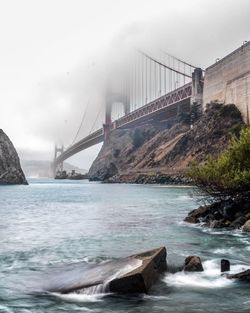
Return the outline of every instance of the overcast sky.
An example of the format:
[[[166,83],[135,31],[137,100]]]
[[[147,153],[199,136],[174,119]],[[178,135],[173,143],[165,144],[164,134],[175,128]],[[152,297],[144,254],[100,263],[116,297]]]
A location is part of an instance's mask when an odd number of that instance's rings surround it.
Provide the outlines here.
[[[54,142],[67,144],[71,143],[79,125],[84,109],[89,101],[89,116],[97,111],[102,104],[102,79],[115,58],[122,58],[127,45],[141,47],[145,46],[158,49],[163,49],[187,61],[204,68],[238,47],[246,40],[250,40],[250,0],[245,0],[45,0],[0,0],[0,126],[8,135],[16,147],[22,159],[52,159]],[[100,145],[73,156],[69,161],[83,168],[88,168],[99,149]],[[92,122],[89,117],[84,131],[89,132]]]

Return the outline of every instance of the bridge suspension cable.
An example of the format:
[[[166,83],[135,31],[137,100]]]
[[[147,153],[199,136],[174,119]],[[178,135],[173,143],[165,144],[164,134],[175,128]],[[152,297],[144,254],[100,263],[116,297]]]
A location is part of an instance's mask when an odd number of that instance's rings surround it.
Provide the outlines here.
[[[146,57],[150,60],[154,62],[160,66],[161,66],[178,74],[185,76],[189,78],[192,78],[192,76],[180,71],[175,69],[175,68],[169,66],[155,59],[144,52],[139,50],[138,51],[138,52]],[[177,60],[183,63],[185,63],[180,60],[176,59]]]
[[[168,56],[178,61],[179,62],[180,62],[194,69],[198,67],[196,66],[195,66],[185,61],[183,61],[183,60],[176,57],[163,50],[160,51],[167,56]]]
[[[85,108],[84,113],[83,113],[81,121],[79,127],[73,140],[71,144],[71,146],[74,144],[78,136],[84,121],[87,113],[87,111],[89,104],[90,100],[88,100],[87,105]]]
[[[89,136],[91,134],[94,129],[96,125],[96,123],[98,119],[102,109],[102,105],[100,105],[100,107],[95,119],[93,124],[92,125],[91,130],[90,128]]]

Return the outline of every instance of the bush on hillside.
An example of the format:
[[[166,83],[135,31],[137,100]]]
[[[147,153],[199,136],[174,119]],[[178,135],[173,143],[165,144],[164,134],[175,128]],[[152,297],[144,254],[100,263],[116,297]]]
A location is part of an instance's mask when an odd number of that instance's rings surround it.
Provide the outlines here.
[[[225,200],[229,199],[234,200],[250,200],[250,127],[246,127],[241,130],[239,139],[235,136],[233,136],[230,142],[228,149],[225,151],[216,159],[209,157],[206,163],[198,165],[199,164],[193,164],[187,172],[187,176],[191,178],[195,184],[201,191],[203,196],[207,196],[221,200]]]
[[[136,128],[133,133],[132,136],[132,143],[135,148],[138,148],[144,143],[145,139],[144,135],[140,129],[138,128]]]

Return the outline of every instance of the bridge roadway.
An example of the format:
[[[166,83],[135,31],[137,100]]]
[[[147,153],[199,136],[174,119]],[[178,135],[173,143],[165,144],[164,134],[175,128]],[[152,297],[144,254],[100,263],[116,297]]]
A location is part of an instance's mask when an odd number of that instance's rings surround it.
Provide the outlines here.
[[[186,111],[190,109],[190,106],[192,94],[192,82],[189,83],[170,92],[137,109],[130,113],[113,122],[111,126],[111,132],[115,129],[129,128],[140,125],[143,123],[152,121],[157,120],[166,120],[177,115],[179,111]],[[103,128],[101,128],[91,134],[80,140],[76,143],[68,148],[54,160],[54,168],[65,160],[79,152],[104,141],[104,133]]]

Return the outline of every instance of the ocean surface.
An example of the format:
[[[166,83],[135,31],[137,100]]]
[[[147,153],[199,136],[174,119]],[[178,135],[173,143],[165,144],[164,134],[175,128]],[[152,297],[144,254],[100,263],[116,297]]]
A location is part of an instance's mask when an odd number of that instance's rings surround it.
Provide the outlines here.
[[[225,257],[231,261],[233,273],[250,268],[250,235],[237,231],[211,230],[186,224],[182,222],[187,213],[198,206],[191,187],[174,187],[147,185],[133,185],[90,183],[86,181],[59,181],[34,179],[29,181],[29,186],[0,186],[0,312],[13,313],[96,312],[153,313],[230,312],[235,313],[250,312],[250,285],[232,281],[220,276],[220,260]],[[202,258],[205,271],[201,273],[187,273],[180,272],[164,275],[147,295],[130,296],[118,296],[107,293],[100,289],[87,291],[83,294],[72,293],[65,295],[50,291],[55,287],[71,284],[82,279],[94,279],[96,275],[104,275],[114,277],[118,272],[131,270],[137,264],[123,264],[119,258],[161,246],[167,246],[169,267],[173,269],[182,265],[186,256],[196,254]],[[112,265],[107,270],[107,263]]]

